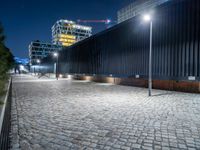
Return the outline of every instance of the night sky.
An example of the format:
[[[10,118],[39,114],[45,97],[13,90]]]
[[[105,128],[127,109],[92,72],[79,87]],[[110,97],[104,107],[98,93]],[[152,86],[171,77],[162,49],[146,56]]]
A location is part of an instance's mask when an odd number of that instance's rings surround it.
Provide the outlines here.
[[[3,0],[0,4],[0,22],[2,23],[6,37],[6,46],[10,48],[15,56],[21,57],[23,58],[28,57],[28,46],[32,40],[37,40],[51,42],[51,27],[57,20],[62,19],[66,19],[75,21],[78,19],[107,19],[117,20],[117,11],[134,0]],[[93,28],[93,34],[101,31],[106,28],[104,24],[84,24],[87,25],[91,25]]]

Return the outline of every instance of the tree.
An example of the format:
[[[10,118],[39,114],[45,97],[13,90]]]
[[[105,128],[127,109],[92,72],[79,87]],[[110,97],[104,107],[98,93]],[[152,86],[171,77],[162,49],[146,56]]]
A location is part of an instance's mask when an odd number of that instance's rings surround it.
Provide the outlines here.
[[[0,80],[2,80],[6,78],[7,73],[9,70],[10,69],[13,67],[14,61],[13,56],[9,49],[9,48],[6,47],[4,43],[5,39],[5,37],[3,33],[3,28],[1,24],[0,25]]]
[[[0,25],[0,43],[3,43],[4,44],[5,39],[5,35],[3,33],[3,28],[1,22]]]
[[[5,78],[6,75],[9,70],[10,69],[11,69],[14,63],[13,55],[12,54],[9,49],[2,44],[0,44],[0,80]]]

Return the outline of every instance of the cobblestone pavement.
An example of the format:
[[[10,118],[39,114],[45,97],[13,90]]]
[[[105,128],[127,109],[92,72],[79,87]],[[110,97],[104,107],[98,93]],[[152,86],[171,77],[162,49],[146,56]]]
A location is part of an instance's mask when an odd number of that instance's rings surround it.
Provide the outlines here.
[[[161,149],[165,150],[170,149],[200,149],[200,95],[175,92],[170,92],[157,90],[153,90],[154,96],[147,97],[148,89],[99,83],[94,83],[82,81],[62,80],[64,81],[48,80],[49,79],[41,80],[21,76],[23,77],[14,77],[13,90],[12,117],[12,148],[25,150],[32,149],[38,150],[43,149],[51,150],[52,149],[59,149],[63,150],[70,149],[115,149],[113,150],[121,149],[125,150],[134,149]]]

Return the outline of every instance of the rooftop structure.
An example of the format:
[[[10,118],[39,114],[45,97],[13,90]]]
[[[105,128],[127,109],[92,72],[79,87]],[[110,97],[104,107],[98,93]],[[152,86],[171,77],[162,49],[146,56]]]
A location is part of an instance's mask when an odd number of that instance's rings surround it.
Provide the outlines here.
[[[134,2],[118,11],[118,23],[120,23],[129,19],[135,16],[144,12],[145,11],[155,7],[170,0],[135,0]]]
[[[37,63],[37,60],[40,60],[45,57],[51,53],[55,51],[57,51],[61,50],[61,46],[57,45],[54,45],[50,43],[43,42],[37,41],[33,41],[35,42],[31,42],[31,44],[29,46],[29,53],[30,65],[33,65]]]
[[[70,46],[75,43],[91,36],[92,34],[92,27],[87,26],[79,25],[72,21],[64,20],[59,20],[53,25],[52,30],[52,40],[53,44],[59,45],[62,46]]]

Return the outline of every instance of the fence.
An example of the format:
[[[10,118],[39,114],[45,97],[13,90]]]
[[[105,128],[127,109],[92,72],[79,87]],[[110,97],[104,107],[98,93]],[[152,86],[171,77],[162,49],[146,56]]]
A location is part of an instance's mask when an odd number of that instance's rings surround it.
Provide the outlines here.
[[[75,44],[61,51],[59,55],[59,64],[58,69],[60,74],[80,74],[91,75],[108,76],[112,75],[114,77],[127,78],[139,76],[142,79],[148,79],[149,59],[149,24],[142,21],[141,16],[137,16],[122,23]],[[200,27],[200,0],[180,0],[173,0],[165,3],[155,8],[153,12],[153,37],[152,60],[152,76],[154,80],[194,81],[200,81]],[[50,56],[42,60],[41,66],[49,72],[53,72],[53,64],[56,60],[51,56]]]
[[[4,103],[5,103],[3,107],[2,112],[0,118],[0,150],[5,150],[9,149],[10,143],[9,137],[11,122],[11,109],[12,93],[12,79],[10,79],[7,92],[6,95]]]

